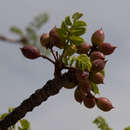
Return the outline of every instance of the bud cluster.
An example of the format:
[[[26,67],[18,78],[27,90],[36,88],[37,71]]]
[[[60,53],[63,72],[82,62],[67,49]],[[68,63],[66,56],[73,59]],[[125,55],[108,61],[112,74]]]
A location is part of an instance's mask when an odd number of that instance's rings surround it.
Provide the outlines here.
[[[111,103],[108,99],[104,97],[100,97],[100,98],[95,97],[94,93],[97,94],[98,89],[98,85],[104,83],[104,69],[107,62],[106,57],[108,55],[112,54],[117,46],[113,46],[111,43],[105,42],[104,43],[105,37],[104,30],[103,32],[102,28],[93,33],[91,39],[92,44],[91,45],[84,41],[84,39],[80,36],[85,33],[86,29],[84,27],[88,25],[83,21],[78,20],[83,15],[79,13],[75,13],[72,17],[73,21],[72,23],[69,16],[64,19],[66,20],[62,22],[61,28],[57,28],[55,25],[55,27],[51,29],[49,33],[43,33],[40,38],[40,42],[43,47],[50,50],[55,60],[56,61],[54,61],[40,53],[39,49],[36,47],[31,45],[27,45],[20,49],[25,57],[31,59],[35,59],[39,57],[45,58],[51,62],[55,65],[55,70],[54,74],[55,78],[60,77],[62,69],[69,69],[67,70],[73,69],[75,72],[76,81],[75,83],[71,82],[63,88],[71,89],[76,87],[74,94],[75,100],[80,103],[84,102],[84,105],[88,108],[92,108],[96,105],[98,106],[97,107],[103,111],[110,111],[113,107]],[[59,54],[57,50],[56,53],[53,49],[53,47],[56,47],[63,50]],[[78,54],[77,58],[73,55],[76,53]],[[75,62],[75,66],[73,68],[72,64],[73,66]]]
[[[92,84],[90,83],[99,84],[103,84],[104,82],[104,76],[102,72],[104,69],[107,62],[107,60],[105,60],[105,56],[108,55],[112,54],[116,47],[109,43],[105,42],[104,41],[105,38],[104,33],[102,29],[100,29],[98,30],[92,34],[91,41],[92,41],[92,45],[90,45],[87,43],[86,42],[82,44],[78,47],[78,53],[83,54],[87,54],[89,57],[92,65],[90,71],[86,70],[84,71],[78,70],[77,69],[75,73],[77,81],[79,82],[74,94],[75,100],[80,103],[84,102],[85,107],[89,108],[93,108],[96,104],[97,106],[97,107],[103,111],[110,111],[113,107],[111,103],[108,99],[104,97],[96,98],[92,93]]]

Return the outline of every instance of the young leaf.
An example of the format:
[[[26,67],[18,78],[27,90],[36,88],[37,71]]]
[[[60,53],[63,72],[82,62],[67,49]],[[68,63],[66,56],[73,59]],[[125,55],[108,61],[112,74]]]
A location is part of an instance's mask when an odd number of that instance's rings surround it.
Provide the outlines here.
[[[9,113],[5,113],[1,115],[0,116],[0,120],[1,120],[7,116],[8,114]]]
[[[130,126],[128,126],[128,127],[123,130],[130,130]]]
[[[65,19],[66,26],[67,25],[72,25],[72,23],[70,19],[70,16],[66,16]]]
[[[81,18],[83,15],[82,13],[77,12],[72,15],[72,19],[75,21]]]
[[[105,71],[104,68],[101,72],[101,73],[105,78]]]
[[[66,34],[68,30],[68,28],[64,21],[63,21],[61,25],[61,27],[62,31]]]
[[[42,13],[40,14],[34,18],[32,22],[31,21],[30,26],[36,28],[34,29],[39,29],[47,22],[49,18],[47,13]]]
[[[23,33],[21,29],[15,26],[12,26],[10,29],[11,32],[16,34],[22,37],[23,37]]]
[[[93,122],[93,123],[97,125],[97,127],[101,130],[111,130],[113,129],[109,127],[107,123],[103,117],[100,116],[96,118]]]
[[[76,59],[76,57],[74,55],[70,61],[69,67],[70,66],[71,67],[75,61]]]
[[[73,36],[75,35],[71,36],[70,37],[70,41],[72,44],[79,45],[84,42],[84,39],[78,36]]]
[[[91,81],[91,84],[92,90],[95,94],[99,94],[99,92],[98,85],[94,83]]]
[[[79,68],[84,71],[85,70],[91,71],[90,70],[92,65],[91,64],[90,60],[88,56],[84,54],[81,55],[76,58],[76,64],[75,64],[77,68]]]
[[[76,21],[73,25],[74,28],[77,27],[75,28],[80,27],[87,26],[86,22],[82,21]]]
[[[56,28],[56,32],[62,40],[68,39],[67,38],[67,36],[65,32],[60,28]]]
[[[79,36],[83,35],[86,31],[86,28],[82,28],[84,27],[80,28],[75,28],[71,30],[71,35]]]
[[[28,27],[26,28],[27,36],[29,39],[30,40],[34,43],[32,44],[36,44],[38,40],[38,36],[35,30],[34,30],[30,27]]]
[[[29,121],[28,121],[24,119],[19,121],[21,122],[20,123],[23,129],[25,129],[29,130],[30,126],[30,125]]]

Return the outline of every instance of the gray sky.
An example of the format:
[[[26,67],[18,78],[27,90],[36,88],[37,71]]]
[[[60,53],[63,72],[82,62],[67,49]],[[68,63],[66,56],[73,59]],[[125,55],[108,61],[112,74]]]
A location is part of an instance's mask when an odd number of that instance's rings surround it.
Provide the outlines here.
[[[129,91],[130,93],[130,81],[129,77],[130,69],[130,62],[129,58],[130,52],[129,36],[130,24],[130,18],[129,14],[130,10],[130,0],[79,0],[81,1],[73,0],[21,0],[0,0],[0,34],[4,34],[10,36],[15,37],[8,32],[8,28],[12,25],[16,25],[22,28],[30,21],[33,17],[41,12],[48,12],[50,16],[50,20],[43,28],[43,32],[47,32],[55,25],[59,25],[66,15],[70,15],[78,11],[85,13],[83,18],[88,24],[88,33],[84,37],[86,41],[90,42],[90,37],[93,32],[99,28],[103,28],[106,35],[106,41],[110,42],[118,47],[115,52],[115,53],[108,57],[107,56],[108,62],[106,69],[106,73],[105,84],[100,86],[101,96],[107,97],[111,100],[115,107],[115,109],[107,113],[105,113],[96,108],[90,110],[85,108],[83,105],[80,105],[74,101],[73,96],[73,90],[68,90],[62,89],[59,95],[49,98],[49,100],[41,105],[32,112],[27,114],[26,117],[31,122],[32,130],[39,130],[44,129],[49,130],[53,129],[54,130],[85,130],[97,130],[95,126],[91,123],[97,116],[101,115],[106,118],[110,125],[115,130],[122,130],[126,126],[130,125],[130,118],[129,114],[130,110],[130,101],[129,103],[130,96]],[[0,41],[0,99],[0,113],[6,112],[9,106],[18,106],[22,100],[26,98],[37,89],[41,87],[48,80],[53,78],[53,66],[49,63],[44,60],[40,59],[33,61],[24,58],[20,52],[19,46],[4,43]]]

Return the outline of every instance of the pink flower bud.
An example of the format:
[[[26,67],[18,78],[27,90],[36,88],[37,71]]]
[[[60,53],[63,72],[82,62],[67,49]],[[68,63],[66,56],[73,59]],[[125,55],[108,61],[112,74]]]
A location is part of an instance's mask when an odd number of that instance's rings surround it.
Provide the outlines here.
[[[89,77],[89,72],[85,71],[83,72],[80,70],[76,70],[76,74],[75,72],[76,76],[76,79],[79,81],[83,81],[88,79]]]
[[[57,47],[61,49],[63,49],[65,45],[65,44],[58,35],[56,31],[56,26],[49,32],[51,43],[52,45]]]
[[[103,111],[107,112],[108,111],[109,111],[114,108],[112,105],[112,104],[109,99],[108,99],[104,97],[99,97],[101,98],[96,98],[96,101],[97,107]]]
[[[91,71],[94,72],[98,72],[104,69],[105,65],[107,61],[105,61],[101,59],[97,59],[97,60],[92,61],[92,66]]]
[[[80,92],[78,87],[77,87],[74,93],[74,97],[77,102],[82,103],[83,100]]]
[[[87,78],[87,80],[80,82],[79,81],[79,86],[78,84],[80,92],[84,95],[88,94],[89,92],[90,94],[91,89],[91,85],[89,80]]]
[[[76,48],[79,50],[76,52],[80,54],[84,54],[88,53],[88,52],[91,47],[86,41],[85,43],[83,43],[79,46]]]
[[[95,73],[92,73],[90,76],[90,81],[91,79],[94,83],[99,84],[103,84],[104,82],[104,76],[99,72]]]
[[[32,45],[27,45],[22,48],[21,49],[23,55],[27,58],[31,59],[35,59],[41,56],[40,51],[39,49]]]
[[[46,48],[49,48],[49,34],[45,33],[41,35],[40,40],[41,45]]]
[[[103,55],[109,55],[113,53],[116,47],[116,46],[111,45],[113,44],[107,43],[102,43],[101,45],[100,43],[99,50],[103,53],[105,54]]]
[[[103,28],[100,29],[93,33],[92,38],[91,36],[91,41],[93,45],[98,46],[104,41],[104,36],[105,38],[103,30],[101,29]]]
[[[101,59],[104,60],[105,58],[104,54],[102,52],[98,51],[93,51],[90,56],[90,60],[93,61],[97,59]]]
[[[88,108],[93,108],[95,106],[96,102],[95,101],[95,97],[91,95],[87,95],[83,100],[84,101],[84,105]]]

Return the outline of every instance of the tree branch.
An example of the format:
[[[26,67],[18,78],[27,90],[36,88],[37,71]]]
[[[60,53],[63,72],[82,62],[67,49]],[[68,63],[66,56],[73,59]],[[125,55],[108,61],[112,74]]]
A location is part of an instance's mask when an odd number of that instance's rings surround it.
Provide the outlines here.
[[[32,111],[35,107],[39,106],[42,102],[47,100],[50,96],[53,96],[59,93],[59,91],[62,87],[67,85],[68,83],[72,82],[76,82],[75,74],[74,71],[68,71],[67,73],[63,74],[60,78],[56,80],[56,79],[49,80],[41,89],[36,90],[34,94],[33,94],[27,99],[22,102],[19,106],[15,108],[13,112],[12,112],[2,120],[0,122],[0,130],[7,130],[7,128],[13,125],[18,121],[24,117],[27,113],[28,112]]]
[[[21,42],[25,39],[13,39],[0,35],[0,40],[13,43],[23,43]]]

